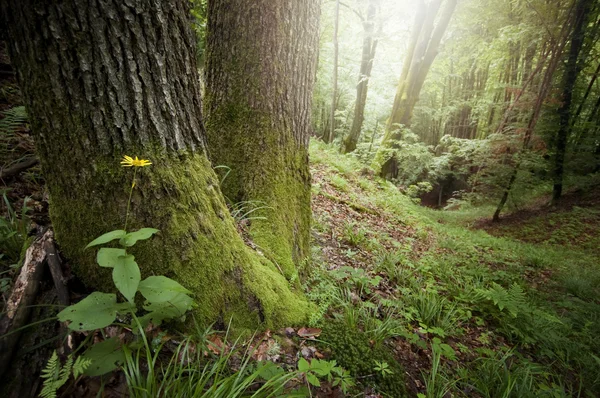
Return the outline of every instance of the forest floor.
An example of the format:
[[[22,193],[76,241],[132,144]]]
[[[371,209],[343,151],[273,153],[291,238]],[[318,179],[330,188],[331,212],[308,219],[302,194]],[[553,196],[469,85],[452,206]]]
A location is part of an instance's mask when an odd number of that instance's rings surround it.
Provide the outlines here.
[[[504,217],[500,223],[493,224],[481,219],[479,210],[441,211],[420,207],[390,184],[373,178],[372,173],[351,158],[342,156],[318,142],[312,142],[311,153],[313,178],[314,260],[321,272],[307,283],[308,295],[324,309],[324,324],[338,323],[343,328],[360,330],[373,348],[381,347],[401,364],[402,374],[394,373],[385,377],[403,379],[410,396],[443,397],[449,391],[458,396],[597,396],[600,386],[600,358],[594,354],[600,352],[600,345],[595,337],[600,331],[600,206],[598,191],[568,193],[560,206],[552,208],[538,204]],[[342,355],[333,348],[333,357],[344,366],[356,371],[367,371],[351,362],[358,359]],[[363,378],[364,384],[394,396],[380,380]],[[363,358],[377,374],[377,357]],[[325,332],[322,338],[326,341],[332,337]]]
[[[311,258],[299,271],[307,297],[319,308],[305,328],[290,328],[258,334],[247,346],[253,347],[253,361],[270,360],[295,370],[298,358],[334,360],[350,372],[357,384],[353,391],[359,396],[378,397],[422,396],[429,397],[461,396],[468,397],[530,396],[598,396],[600,392],[600,289],[600,189],[568,193],[558,208],[545,207],[545,200],[503,217],[500,223],[493,224],[482,217],[489,209],[434,210],[420,206],[391,184],[374,177],[373,172],[354,159],[314,140],[311,144],[311,168],[313,179],[313,242]],[[2,216],[12,220],[15,228],[28,228],[18,220],[30,220],[39,225],[48,224],[48,204],[38,166],[2,181],[2,190],[10,207],[2,204]],[[0,150],[5,168],[33,155],[33,145],[26,124],[4,138]],[[311,392],[316,396],[331,397],[343,396],[339,388],[326,382]],[[101,387],[79,382],[80,396],[90,396]],[[2,295],[8,294],[11,268],[2,269]],[[114,377],[114,391],[124,391],[124,377]],[[210,343],[219,348],[226,344],[216,335],[210,335]],[[27,196],[28,218],[18,218]],[[12,255],[19,257],[19,247]]]

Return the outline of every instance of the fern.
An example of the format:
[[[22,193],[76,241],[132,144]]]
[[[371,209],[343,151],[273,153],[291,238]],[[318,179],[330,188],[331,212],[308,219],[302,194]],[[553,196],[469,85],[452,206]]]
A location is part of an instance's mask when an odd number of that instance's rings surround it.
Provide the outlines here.
[[[527,305],[526,295],[522,288],[516,283],[512,285],[508,291],[500,285],[496,283],[492,283],[491,289],[476,289],[476,291],[478,298],[482,298],[493,302],[502,312],[505,308],[514,319],[524,310]]]
[[[27,121],[27,114],[24,106],[18,106],[4,111],[2,120],[0,118],[0,133],[9,133],[14,131],[18,127],[23,124]]]
[[[74,363],[72,354],[68,356],[67,360],[62,367],[55,350],[42,372],[41,378],[44,379],[43,388],[40,394],[40,398],[56,398],[57,392],[68,380],[72,373],[75,378],[80,376],[87,369],[91,363],[91,360],[79,357]]]

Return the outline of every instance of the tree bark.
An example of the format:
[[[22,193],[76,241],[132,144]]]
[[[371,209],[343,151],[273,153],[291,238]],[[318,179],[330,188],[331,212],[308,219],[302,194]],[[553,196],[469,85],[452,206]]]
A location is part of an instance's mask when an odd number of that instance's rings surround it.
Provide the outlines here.
[[[245,246],[227,209],[216,177],[207,158],[195,48],[196,40],[191,30],[187,0],[160,2],[148,0],[132,0],[125,2],[89,2],[82,0],[48,2],[9,0],[0,5],[10,37],[11,58],[16,68],[33,129],[38,154],[51,199],[50,216],[62,251],[86,284],[103,290],[114,289],[110,271],[95,264],[93,251],[83,251],[86,244],[102,233],[122,228],[125,220],[133,171],[117,165],[122,155],[135,155],[152,160],[153,166],[139,170],[129,212],[130,227],[155,227],[161,231],[152,242],[141,242],[131,250],[145,275],[164,275],[177,280],[194,292],[197,304],[196,317],[201,323],[218,322],[227,323],[232,317],[234,326],[254,328],[260,324],[268,327],[304,321],[307,313],[306,302],[288,289],[288,283],[273,264]]]
[[[334,57],[333,68],[333,79],[332,77],[333,84],[332,101],[330,113],[330,127],[325,136],[325,143],[331,143],[335,138],[335,113],[337,108],[338,96],[338,68],[339,46],[338,36],[339,24],[339,15],[340,1],[336,0],[333,42]]]
[[[563,185],[564,163],[568,136],[571,130],[570,125],[570,114],[574,87],[580,71],[578,63],[580,53],[583,46],[585,35],[587,18],[593,2],[592,0],[578,0],[576,4],[574,25],[572,32],[571,41],[562,87],[562,102],[557,112],[559,117],[559,128],[556,136],[554,148],[555,152],[553,168],[553,185],[552,204],[556,204],[562,195]]]
[[[437,25],[434,26],[436,16],[441,6],[442,0],[433,0],[426,9],[422,1],[418,12],[409,49],[394,102],[391,115],[388,122],[384,139],[382,143],[382,148],[376,156],[374,163],[375,168],[383,178],[396,178],[398,173],[397,157],[390,154],[398,141],[402,139],[402,131],[397,129],[398,125],[405,127],[410,127],[414,108],[419,99],[419,95],[431,66],[437,55],[440,43],[457,5],[457,0],[447,0],[444,10],[440,16]]]
[[[367,18],[363,22],[364,30],[364,34],[360,72],[357,87],[357,95],[355,105],[353,123],[349,134],[344,143],[343,153],[348,153],[355,150],[360,136],[364,119],[364,111],[366,103],[368,90],[368,85],[372,69],[378,41],[374,36],[375,30],[375,20],[380,0],[370,0],[368,5]]]
[[[292,277],[296,271],[295,265],[304,260],[309,253],[310,223],[310,174],[308,166],[308,149],[312,93],[316,70],[320,10],[318,0],[302,1],[288,0],[275,2],[270,0],[251,1],[212,0],[209,5],[205,106],[210,157],[214,165],[224,165],[232,169],[222,185],[225,196],[234,203],[250,203],[250,207],[266,207],[251,215],[261,217],[251,220],[249,230],[250,236],[263,252],[280,266],[287,278]]]

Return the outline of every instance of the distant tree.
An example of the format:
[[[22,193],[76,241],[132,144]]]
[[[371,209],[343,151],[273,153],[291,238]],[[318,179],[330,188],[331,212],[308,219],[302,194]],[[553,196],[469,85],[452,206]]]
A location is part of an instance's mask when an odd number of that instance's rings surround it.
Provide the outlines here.
[[[335,120],[335,115],[337,107],[338,97],[338,69],[339,47],[339,40],[338,35],[339,29],[340,1],[336,0],[334,27],[333,40],[334,57],[333,66],[333,75],[332,79],[333,85],[330,113],[329,129],[325,131],[325,134],[323,138],[326,143],[331,143],[335,138],[335,129],[336,125]]]
[[[135,155],[150,159],[153,165],[138,172],[129,212],[129,228],[153,227],[161,230],[151,244],[138,244],[133,251],[145,276],[155,274],[172,277],[194,292],[198,304],[197,319],[202,322],[227,322],[232,316],[234,325],[254,328],[261,324],[267,327],[305,321],[307,312],[306,301],[289,290],[289,283],[273,263],[244,244],[228,211],[215,174],[208,159],[196,58],[196,39],[191,30],[188,0],[157,1],[143,0],[115,2],[8,0],[0,4],[4,26],[8,28],[11,59],[16,68],[35,137],[36,146],[51,199],[50,215],[61,249],[85,284],[105,290],[112,284],[110,270],[97,268],[92,251],[84,251],[85,245],[103,233],[124,227],[132,171],[118,166],[121,155]],[[296,45],[307,53],[311,47],[298,33]],[[266,13],[260,8],[262,17],[288,21],[283,14]],[[269,145],[276,145],[273,139],[288,140],[290,136],[264,136]],[[295,165],[304,167],[306,153],[298,152]],[[295,25],[281,24],[286,35],[291,35]],[[290,115],[285,119],[291,131],[296,120]],[[243,50],[232,46],[228,50],[244,57]],[[300,103],[309,106],[311,97],[307,94]],[[253,93],[260,99],[260,87],[255,85]],[[294,95],[284,90],[282,101]],[[271,54],[250,54],[258,59]],[[244,106],[229,109],[233,115]],[[290,64],[281,61],[280,67],[287,68]],[[303,167],[301,177],[309,179]],[[302,66],[290,65],[299,71]]]
[[[380,0],[369,0],[366,18],[363,18],[364,36],[363,41],[361,63],[357,88],[357,94],[355,103],[353,123],[349,133],[344,141],[343,152],[348,153],[355,150],[360,136],[364,120],[364,113],[367,97],[369,80],[371,76],[378,40],[375,34],[376,17],[380,7]]]
[[[559,119],[559,127],[553,145],[554,154],[553,169],[553,186],[552,203],[556,204],[562,195],[563,187],[564,165],[565,156],[567,148],[568,137],[571,130],[571,111],[573,96],[573,91],[579,74],[581,70],[580,54],[583,47],[591,9],[597,3],[593,0],[577,0],[575,8],[575,18],[573,26],[570,44],[562,85],[562,102],[557,112]]]
[[[432,64],[437,55],[440,43],[457,5],[457,0],[446,0],[444,9],[435,25],[435,21],[442,4],[442,0],[433,0],[426,6],[424,2],[420,1],[408,50],[405,59],[391,114],[388,121],[382,147],[375,160],[376,167],[382,177],[395,178],[398,174],[398,165],[397,158],[392,154],[396,142],[402,139],[402,133],[398,127],[410,127],[413,111],[419,99],[419,95]]]
[[[210,156],[213,164],[230,168],[222,186],[223,192],[230,202],[246,208],[244,212],[253,211],[248,231],[254,243],[290,277],[296,272],[295,265],[308,256],[311,212],[310,203],[310,175],[308,167],[308,147],[313,84],[315,80],[318,44],[320,5],[319,0],[268,0],[250,1],[210,0],[208,11],[208,27],[205,104],[207,133]]]

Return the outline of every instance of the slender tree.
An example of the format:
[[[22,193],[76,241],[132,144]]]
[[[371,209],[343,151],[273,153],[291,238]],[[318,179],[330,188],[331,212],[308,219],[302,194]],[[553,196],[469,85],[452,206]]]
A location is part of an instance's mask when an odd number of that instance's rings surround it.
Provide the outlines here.
[[[364,113],[367,97],[368,89],[368,85],[374,61],[378,40],[375,36],[375,27],[377,14],[379,7],[380,0],[370,0],[368,4],[367,15],[363,21],[364,36],[363,41],[361,63],[357,88],[357,95],[355,105],[353,122],[349,134],[344,141],[343,152],[348,153],[355,150],[360,136],[364,119]]]
[[[308,255],[311,211],[310,206],[310,175],[308,167],[308,147],[312,90],[315,78],[318,44],[319,1],[271,0],[252,1],[210,0],[208,12],[208,29],[205,106],[210,157],[214,165],[223,165],[231,168],[221,187],[225,195],[232,203],[242,204],[247,212],[262,208],[252,214],[249,232],[254,244],[281,268],[286,277],[292,277],[296,271],[294,266]]]
[[[397,126],[410,127],[413,111],[428,73],[437,55],[440,43],[457,5],[457,0],[446,0],[444,9],[435,25],[435,21],[442,4],[442,0],[432,0],[427,6],[421,1],[413,29],[411,40],[404,64],[390,117],[388,121],[382,147],[375,159],[375,165],[379,170],[381,176],[395,178],[398,173],[397,159],[393,154],[393,149],[402,138],[402,131]]]
[[[228,321],[232,317],[235,326],[255,327],[260,324],[270,326],[304,321],[307,311],[306,302],[291,291],[288,283],[274,264],[245,245],[226,206],[215,174],[207,158],[196,56],[196,41],[191,29],[187,0],[160,1],[142,0],[115,2],[9,0],[0,5],[10,40],[11,59],[16,68],[35,136],[37,150],[51,199],[51,217],[62,252],[71,262],[76,273],[90,286],[108,288],[111,273],[94,265],[94,252],[83,250],[87,243],[102,233],[123,227],[128,209],[128,196],[131,185],[131,170],[117,167],[121,155],[138,155],[151,160],[153,165],[138,172],[129,210],[129,228],[154,227],[160,230],[153,242],[136,245],[133,251],[144,275],[161,274],[174,278],[194,292],[199,306],[197,316],[202,322]]]
[[[339,31],[340,0],[336,0],[333,40],[334,59],[333,64],[333,78],[332,76],[333,85],[331,105],[329,119],[329,129],[325,131],[324,141],[327,143],[331,143],[335,138],[335,113],[337,108],[338,96],[338,69],[339,47],[338,31]]]
[[[581,51],[583,47],[589,13],[594,3],[594,0],[577,0],[575,11],[575,19],[572,32],[570,46],[562,84],[562,102],[557,112],[559,117],[559,127],[554,144],[553,187],[552,203],[556,204],[562,195],[563,185],[564,163],[568,137],[571,129],[570,119],[571,117],[571,109],[574,87],[581,68],[579,61]]]

